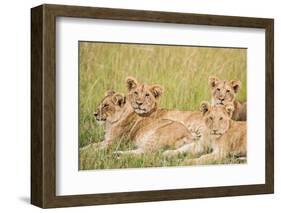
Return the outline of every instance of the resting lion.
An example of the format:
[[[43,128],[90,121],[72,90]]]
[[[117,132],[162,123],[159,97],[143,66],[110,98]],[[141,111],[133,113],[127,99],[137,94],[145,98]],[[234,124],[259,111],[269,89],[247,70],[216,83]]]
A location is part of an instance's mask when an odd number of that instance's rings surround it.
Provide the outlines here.
[[[165,156],[166,155],[172,156],[180,153],[203,154],[202,156],[198,158],[192,159],[187,160],[186,163],[193,164],[205,164],[215,160],[223,160],[229,156],[240,157],[246,157],[247,151],[247,141],[246,126],[246,122],[239,121],[235,121],[231,119],[234,108],[232,104],[220,105],[211,105],[207,102],[203,102],[201,105],[201,110],[206,127],[204,133],[203,140],[201,140],[197,143],[188,144],[183,146],[178,149],[174,150],[169,150],[165,152]],[[208,150],[212,150],[212,152],[208,154],[204,154]]]
[[[160,148],[172,146],[178,147],[191,141],[191,135],[184,125],[178,122],[166,119],[155,119],[147,117],[141,117],[134,112],[130,104],[126,101],[126,97],[119,93],[109,92],[103,99],[97,108],[97,110],[94,114],[97,121],[105,124],[105,138],[103,142],[95,143],[89,145],[98,148],[105,148],[117,140],[124,139],[129,139],[136,145],[137,149],[125,151],[118,151],[118,154],[141,154],[147,152],[152,152],[160,149]]]
[[[210,77],[209,78],[209,85],[211,89],[212,97],[212,104],[219,104],[223,105],[227,103],[232,103],[234,106],[234,111],[232,117],[233,120],[240,121],[246,121],[247,119],[247,107],[246,102],[240,102],[236,100],[235,99],[236,96],[241,87],[241,82],[236,80],[229,80],[231,81],[224,80],[220,80],[217,78],[212,76]]]
[[[128,91],[128,101],[131,105],[135,113],[142,117],[147,117],[155,119],[167,119],[175,121],[180,122],[185,125],[188,130],[192,133],[194,139],[202,137],[202,129],[204,125],[200,111],[183,111],[172,109],[163,109],[158,107],[158,102],[161,95],[163,94],[164,90],[162,86],[155,84],[150,85],[146,84],[140,83],[133,77],[127,77],[126,82],[127,87]]]

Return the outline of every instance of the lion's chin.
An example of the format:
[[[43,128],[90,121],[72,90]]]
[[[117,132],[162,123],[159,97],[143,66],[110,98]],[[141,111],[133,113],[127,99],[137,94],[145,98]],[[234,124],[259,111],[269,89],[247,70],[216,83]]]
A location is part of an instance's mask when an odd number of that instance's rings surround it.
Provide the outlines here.
[[[138,109],[133,110],[138,114],[145,114],[146,112],[146,110],[137,108]]]
[[[217,105],[224,105],[224,102],[223,102],[219,100],[218,100],[214,103]]]
[[[222,136],[222,134],[220,133],[215,133],[217,134],[211,133],[210,135],[214,138],[218,138]]]
[[[96,120],[97,124],[100,125],[104,125],[105,124],[105,120]]]

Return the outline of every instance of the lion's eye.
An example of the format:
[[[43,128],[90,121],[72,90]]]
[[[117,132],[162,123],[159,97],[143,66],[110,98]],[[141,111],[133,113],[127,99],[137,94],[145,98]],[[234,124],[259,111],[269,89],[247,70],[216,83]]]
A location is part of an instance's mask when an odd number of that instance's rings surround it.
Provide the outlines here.
[[[146,93],[145,95],[146,97],[150,96],[149,93]]]
[[[213,117],[209,117],[210,120],[213,120]]]
[[[138,92],[136,91],[133,93],[136,95],[138,95]]]
[[[219,120],[223,120],[222,116],[221,118],[220,116]]]
[[[217,88],[217,91],[220,91],[220,88]]]
[[[106,103],[104,104],[103,105],[104,108],[110,106]]]
[[[231,90],[226,90],[227,93],[231,92],[229,91]]]

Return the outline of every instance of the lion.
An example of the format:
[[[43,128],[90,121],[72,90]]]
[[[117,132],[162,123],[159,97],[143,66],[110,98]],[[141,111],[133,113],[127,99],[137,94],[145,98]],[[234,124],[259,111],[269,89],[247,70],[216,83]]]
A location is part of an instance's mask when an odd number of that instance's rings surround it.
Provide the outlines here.
[[[230,156],[235,157],[245,158],[247,154],[247,143],[246,122],[242,121],[235,121],[231,119],[233,114],[234,108],[233,104],[219,105],[211,105],[207,102],[202,102],[200,109],[202,113],[203,119],[206,126],[203,139],[199,142],[185,145],[175,150],[168,150],[163,154],[170,156],[176,155],[180,153],[202,154],[200,158],[190,159],[186,160],[185,163],[192,164],[204,164],[208,163],[212,161],[221,160],[225,159]],[[205,154],[208,150],[213,150],[209,153]]]
[[[127,77],[126,81],[126,85],[128,90],[128,101],[131,105],[135,113],[142,117],[149,117],[155,119],[167,119],[182,123],[192,133],[194,140],[199,139],[202,135],[202,129],[204,125],[200,111],[184,111],[172,109],[165,109],[159,108],[158,103],[160,98],[164,91],[164,89],[161,85],[155,84],[147,84],[139,83],[135,78],[131,77]]]
[[[236,100],[235,99],[236,96],[241,87],[241,82],[237,80],[229,80],[231,81],[224,80],[220,80],[216,77],[212,76],[210,77],[209,78],[209,85],[211,89],[212,99],[212,104],[218,104],[223,105],[227,103],[232,103],[234,106],[234,111],[232,117],[233,120],[240,121],[246,121],[247,119],[247,106],[246,102],[240,102]]]
[[[98,106],[94,115],[97,121],[105,125],[105,136],[104,141],[89,145],[101,149],[105,148],[119,139],[127,139],[132,141],[137,148],[134,150],[120,151],[114,152],[118,154],[134,154],[136,155],[156,151],[165,147],[178,147],[183,145],[183,144],[191,142],[191,136],[189,132],[183,124],[167,119],[155,119],[148,117],[142,117],[135,113],[133,109],[123,94],[110,91],[112,92],[107,93]],[[170,134],[172,132],[175,134]]]

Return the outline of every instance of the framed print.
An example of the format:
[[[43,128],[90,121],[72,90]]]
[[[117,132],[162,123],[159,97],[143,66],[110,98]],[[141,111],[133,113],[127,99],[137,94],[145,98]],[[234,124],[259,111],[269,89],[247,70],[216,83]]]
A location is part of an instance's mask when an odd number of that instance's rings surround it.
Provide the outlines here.
[[[224,16],[147,11],[56,5],[42,5],[31,9],[31,130],[31,203],[42,208],[170,200],[274,193],[274,28],[274,19]]]

